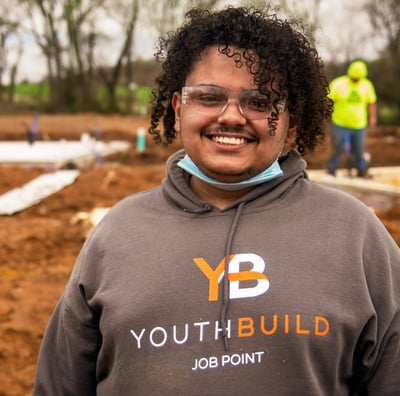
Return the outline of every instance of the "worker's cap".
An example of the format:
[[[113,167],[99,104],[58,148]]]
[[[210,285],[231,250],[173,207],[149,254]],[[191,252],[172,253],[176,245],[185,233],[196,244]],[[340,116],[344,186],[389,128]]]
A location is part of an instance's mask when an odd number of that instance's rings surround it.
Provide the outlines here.
[[[366,64],[362,61],[356,61],[351,63],[348,69],[348,76],[352,78],[359,79],[367,77],[368,72]]]

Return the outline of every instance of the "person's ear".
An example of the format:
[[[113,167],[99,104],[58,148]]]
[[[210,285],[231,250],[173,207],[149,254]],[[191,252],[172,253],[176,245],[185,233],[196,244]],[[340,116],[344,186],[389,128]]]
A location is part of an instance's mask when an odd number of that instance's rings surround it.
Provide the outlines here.
[[[289,114],[289,124],[287,136],[285,142],[285,143],[290,145],[294,143],[296,138],[297,128],[297,123],[295,118],[293,115]]]
[[[180,132],[181,111],[181,97],[180,93],[176,92],[173,95],[171,103],[173,110],[174,108],[175,116],[175,120],[174,129],[178,132]]]

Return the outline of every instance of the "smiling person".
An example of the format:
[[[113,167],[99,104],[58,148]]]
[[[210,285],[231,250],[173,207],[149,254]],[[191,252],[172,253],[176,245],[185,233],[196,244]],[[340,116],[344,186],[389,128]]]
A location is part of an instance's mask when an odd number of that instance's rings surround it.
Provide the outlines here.
[[[330,120],[332,105],[320,57],[294,23],[277,18],[271,11],[230,7],[216,12],[194,9],[187,14],[186,24],[160,41],[157,57],[163,64],[153,102],[150,131],[156,141],[171,143],[179,136],[184,147],[169,158],[165,178],[159,187],[126,198],[112,208],[85,243],[64,292],[50,320],[39,354],[34,395],[356,395],[400,395],[400,254],[397,246],[379,220],[364,204],[344,193],[308,180],[303,153],[314,149],[324,136],[325,123]]]

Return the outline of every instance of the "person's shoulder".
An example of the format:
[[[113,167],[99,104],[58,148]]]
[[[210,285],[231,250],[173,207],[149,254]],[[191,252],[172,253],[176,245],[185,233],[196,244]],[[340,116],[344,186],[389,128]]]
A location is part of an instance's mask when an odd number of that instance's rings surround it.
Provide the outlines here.
[[[363,84],[364,84],[370,88],[374,89],[374,85],[372,81],[366,78],[364,79],[363,80]]]
[[[160,199],[159,186],[152,189],[130,195],[122,199],[118,202],[106,209],[105,213],[94,229],[92,234],[96,235],[96,239],[107,237],[109,233],[120,232],[124,232],[125,229],[129,228],[132,223],[143,223],[143,219],[150,214],[160,211]]]
[[[347,83],[348,81],[348,77],[345,75],[342,75],[338,76],[332,79],[330,84]]]
[[[135,207],[140,208],[149,203],[153,202],[158,193],[160,186],[132,194],[122,199],[111,208],[116,211],[123,211],[127,209],[127,208],[131,208]]]
[[[334,187],[316,182],[311,180],[312,189],[309,195],[313,201],[310,205],[314,208],[318,208],[318,215],[322,216],[330,222],[334,222],[338,228],[349,226],[352,231],[365,233],[369,235],[385,234],[381,239],[388,240],[392,239],[387,230],[372,208],[355,196],[347,192]],[[389,244],[393,244],[392,240]]]
[[[318,182],[310,180],[312,187],[312,194],[321,202],[321,206],[324,206],[326,210],[332,210],[334,211],[339,210],[342,212],[347,212],[355,214],[361,214],[374,216],[373,211],[365,204],[360,200],[348,192],[344,191],[332,186]]]
[[[119,223],[121,224],[132,217],[137,218],[156,207],[159,203],[158,194],[159,187],[155,187],[155,188],[132,194],[127,196],[116,203],[109,207],[103,219],[106,224],[111,223]]]
[[[340,89],[340,88],[345,86],[348,85],[348,79],[346,75],[342,75],[335,78],[329,84],[331,92],[333,90]]]

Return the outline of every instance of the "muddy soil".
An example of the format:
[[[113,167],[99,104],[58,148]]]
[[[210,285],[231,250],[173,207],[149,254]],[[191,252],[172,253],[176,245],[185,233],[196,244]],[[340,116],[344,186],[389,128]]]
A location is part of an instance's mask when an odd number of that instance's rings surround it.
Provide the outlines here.
[[[108,158],[103,164],[94,162],[88,169],[83,170],[75,183],[54,194],[35,205],[12,216],[0,216],[0,396],[22,396],[31,394],[38,351],[45,327],[53,308],[63,289],[78,253],[90,228],[87,222],[77,219],[76,214],[83,211],[89,211],[96,207],[108,207],[130,194],[156,186],[164,176],[164,163],[169,154],[179,148],[179,143],[168,149],[156,145],[148,138],[146,151],[143,155],[136,152],[136,131],[141,127],[148,127],[148,119],[140,117],[102,116],[92,114],[39,116],[39,140],[78,139],[83,132],[91,134],[96,130],[100,131],[100,139],[105,141],[116,140],[127,140],[133,144],[130,152]],[[398,128],[378,128],[369,133],[367,148],[371,155],[373,166],[400,166],[400,132]],[[25,166],[0,166],[0,194],[22,185],[48,170]],[[0,116],[0,140],[25,140],[33,117],[27,114],[16,116]],[[377,214],[400,246],[400,200],[393,200],[381,210],[377,209]],[[306,158],[310,168],[324,168],[329,150],[327,144]]]

